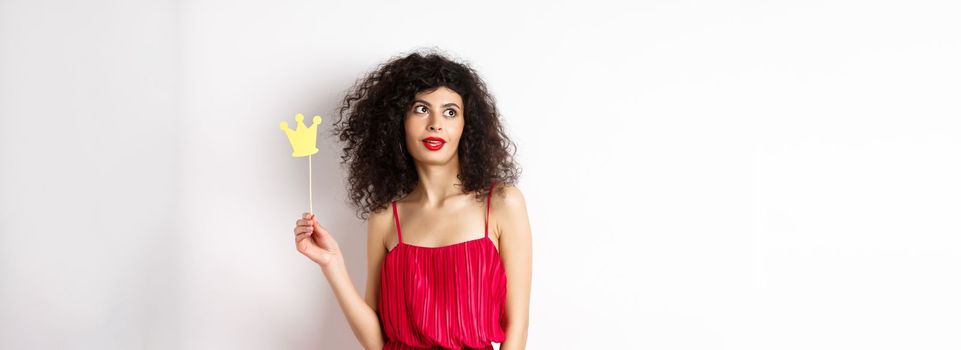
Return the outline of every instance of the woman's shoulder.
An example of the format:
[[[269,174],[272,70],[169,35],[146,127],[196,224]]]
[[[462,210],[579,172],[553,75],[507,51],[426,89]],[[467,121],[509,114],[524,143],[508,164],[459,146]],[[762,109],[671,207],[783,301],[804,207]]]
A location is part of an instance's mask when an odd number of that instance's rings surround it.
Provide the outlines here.
[[[503,237],[504,229],[508,227],[515,227],[527,221],[527,210],[525,198],[520,188],[513,184],[504,183],[506,184],[497,183],[491,197],[490,210],[490,220],[493,226],[491,232],[497,237],[498,241]]]
[[[389,203],[385,206],[380,207],[372,210],[368,213],[368,221],[383,222],[392,217],[391,203]]]
[[[388,234],[392,232],[394,225],[391,205],[388,203],[386,207],[377,208],[368,213],[368,217],[367,219],[369,240],[370,239],[381,242],[385,249],[387,248],[386,239]]]
[[[492,204],[497,203],[510,207],[511,206],[523,205],[525,200],[523,193],[517,185],[508,183],[497,183],[491,197]]]
[[[526,215],[527,210],[526,205],[526,201],[523,193],[520,188],[513,184],[504,184],[498,183],[491,195],[490,206],[490,210],[491,220],[495,222],[502,223],[515,219],[521,215]]]

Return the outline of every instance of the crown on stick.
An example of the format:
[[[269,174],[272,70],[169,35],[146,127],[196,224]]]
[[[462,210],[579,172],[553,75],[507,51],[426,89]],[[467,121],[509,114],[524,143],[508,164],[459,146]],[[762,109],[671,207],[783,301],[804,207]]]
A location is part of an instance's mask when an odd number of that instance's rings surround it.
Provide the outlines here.
[[[311,155],[319,151],[316,147],[317,126],[322,122],[322,117],[316,114],[313,118],[313,124],[307,128],[303,122],[304,118],[303,114],[298,113],[295,117],[297,124],[296,130],[291,130],[286,121],[280,122],[280,127],[286,134],[293,149],[292,157],[302,157]]]

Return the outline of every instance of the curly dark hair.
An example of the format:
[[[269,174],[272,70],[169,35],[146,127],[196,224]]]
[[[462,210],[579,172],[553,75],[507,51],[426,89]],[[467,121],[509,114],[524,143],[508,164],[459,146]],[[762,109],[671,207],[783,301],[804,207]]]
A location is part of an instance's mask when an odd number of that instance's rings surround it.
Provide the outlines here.
[[[486,85],[473,68],[463,63],[456,62],[442,54],[435,52],[415,52],[393,57],[362,77],[349,89],[338,110],[339,118],[334,124],[332,132],[344,143],[341,165],[347,165],[350,202],[357,208],[358,217],[366,221],[369,213],[388,206],[390,202],[411,192],[416,186],[418,178],[413,158],[406,149],[404,119],[417,93],[430,91],[443,86],[460,94],[464,104],[464,130],[458,145],[459,175],[463,193],[474,193],[477,200],[481,201],[489,194],[492,182],[515,184],[520,174],[520,169],[514,159],[516,148],[503,129],[493,96],[488,92]]]

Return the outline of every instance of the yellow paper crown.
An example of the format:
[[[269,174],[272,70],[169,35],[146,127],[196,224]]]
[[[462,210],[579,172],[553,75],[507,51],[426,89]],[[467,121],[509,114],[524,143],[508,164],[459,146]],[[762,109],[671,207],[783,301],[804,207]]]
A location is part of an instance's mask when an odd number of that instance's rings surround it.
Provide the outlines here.
[[[295,117],[297,124],[296,130],[291,130],[286,121],[280,122],[280,128],[285,131],[293,149],[292,157],[302,157],[314,154],[319,151],[316,147],[316,135],[317,127],[322,121],[322,117],[316,114],[313,118],[313,124],[307,128],[303,122],[304,118],[303,114],[299,113]]]

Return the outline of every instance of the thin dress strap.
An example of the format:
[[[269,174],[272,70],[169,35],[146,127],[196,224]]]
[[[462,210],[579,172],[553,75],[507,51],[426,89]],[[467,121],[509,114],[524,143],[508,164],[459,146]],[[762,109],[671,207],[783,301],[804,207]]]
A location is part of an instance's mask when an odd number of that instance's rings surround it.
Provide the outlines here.
[[[496,186],[496,181],[492,184],[490,192],[487,199],[487,213],[485,219],[485,238],[489,237],[488,236],[488,226],[490,207],[490,203],[491,197]]]
[[[391,203],[393,208],[393,212],[395,221],[395,226],[397,230],[398,240],[398,244],[402,244],[403,243],[400,224],[396,206],[396,201],[392,201]]]

